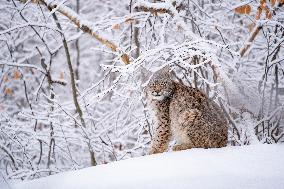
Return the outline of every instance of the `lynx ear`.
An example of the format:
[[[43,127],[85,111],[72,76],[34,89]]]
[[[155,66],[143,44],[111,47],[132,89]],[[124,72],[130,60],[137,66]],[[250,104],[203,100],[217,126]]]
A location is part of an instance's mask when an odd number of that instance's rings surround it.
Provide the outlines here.
[[[170,67],[171,66],[167,65],[159,71],[161,71],[161,73],[170,73]]]
[[[171,70],[169,65],[166,65],[165,67],[160,70],[159,69],[159,73],[165,77],[166,78],[171,78]]]
[[[141,77],[142,81],[146,82],[150,77],[153,73],[142,66],[140,68]]]

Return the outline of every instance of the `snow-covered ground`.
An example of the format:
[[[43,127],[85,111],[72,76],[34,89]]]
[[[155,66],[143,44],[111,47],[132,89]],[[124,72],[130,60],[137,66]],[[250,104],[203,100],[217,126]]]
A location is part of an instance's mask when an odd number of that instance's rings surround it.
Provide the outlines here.
[[[145,189],[149,188],[162,189],[167,189],[171,188],[176,189],[205,189],[209,188],[220,189],[284,189],[284,145],[250,145],[252,146],[232,147],[228,147],[220,149],[194,149],[178,152],[172,152],[130,159],[75,171],[72,171],[22,183],[11,185],[11,189],[120,189]]]

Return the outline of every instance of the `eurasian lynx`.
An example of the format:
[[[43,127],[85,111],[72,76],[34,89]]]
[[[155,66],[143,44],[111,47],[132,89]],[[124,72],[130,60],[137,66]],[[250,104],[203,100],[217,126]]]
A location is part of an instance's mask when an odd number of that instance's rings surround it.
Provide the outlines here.
[[[176,139],[177,143],[172,149],[175,151],[193,148],[215,148],[227,146],[227,135],[228,127],[227,122],[219,106],[200,91],[194,88],[172,81],[168,71],[163,70],[154,74],[149,83],[146,89],[147,94],[151,99],[156,118],[156,127],[150,150],[150,154],[157,153],[161,153],[167,150],[169,142],[172,136]]]

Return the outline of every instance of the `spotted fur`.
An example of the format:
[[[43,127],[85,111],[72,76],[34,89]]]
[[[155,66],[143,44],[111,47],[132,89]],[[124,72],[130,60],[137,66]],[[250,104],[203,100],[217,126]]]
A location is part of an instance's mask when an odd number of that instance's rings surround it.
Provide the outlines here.
[[[152,104],[156,119],[155,123],[156,127],[150,150],[150,154],[161,153],[167,150],[169,142],[172,136],[178,142],[172,149],[176,151],[193,148],[217,148],[227,146],[228,133],[227,135],[228,126],[227,122],[220,107],[215,102],[211,100],[204,94],[200,90],[175,82],[170,79],[169,73],[164,71],[154,75],[147,87],[147,92]]]

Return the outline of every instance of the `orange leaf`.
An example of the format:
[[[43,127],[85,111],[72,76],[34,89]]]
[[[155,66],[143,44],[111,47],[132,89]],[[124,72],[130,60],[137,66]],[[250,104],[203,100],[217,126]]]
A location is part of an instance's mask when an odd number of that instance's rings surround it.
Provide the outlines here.
[[[13,75],[13,79],[17,80],[18,79],[22,76],[21,75],[20,71],[16,70],[15,70]]]
[[[116,30],[120,29],[120,25],[118,24],[116,24],[112,26],[112,29]]]
[[[266,0],[260,0],[260,4],[261,6],[265,6],[266,2]]]
[[[276,0],[270,0],[270,3],[273,8],[274,4],[275,6]]]
[[[4,75],[3,79],[4,83],[7,83],[8,81],[8,76],[6,75]]]
[[[12,95],[13,93],[12,89],[10,88],[6,88],[4,92],[4,93],[8,95]]]
[[[64,80],[64,72],[60,72],[60,80]]]
[[[245,5],[235,8],[235,12],[239,14],[250,14],[251,10],[251,6],[249,5]]]
[[[267,9],[266,12],[266,18],[268,19],[272,19],[272,15],[270,11]]]
[[[129,64],[129,58],[127,54],[123,54],[121,57],[122,61],[126,64]]]
[[[259,6],[257,10],[257,12],[255,18],[257,20],[259,20],[262,12],[262,8]]]

